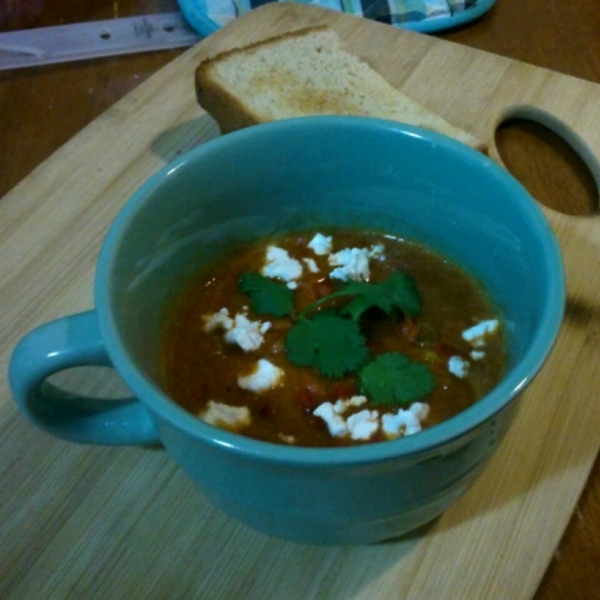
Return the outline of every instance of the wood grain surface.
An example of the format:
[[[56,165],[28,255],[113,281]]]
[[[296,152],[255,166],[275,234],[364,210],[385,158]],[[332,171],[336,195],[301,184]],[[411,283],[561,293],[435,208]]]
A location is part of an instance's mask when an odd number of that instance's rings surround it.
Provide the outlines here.
[[[547,368],[561,378],[539,378],[534,393],[548,395],[545,417],[536,415],[528,399],[497,461],[505,469],[489,470],[473,491],[429,529],[397,544],[382,547],[333,550],[297,547],[258,536],[228,520],[204,502],[162,453],[129,449],[88,448],[56,441],[28,426],[14,410],[3,381],[0,402],[2,436],[1,501],[4,526],[1,536],[0,596],[13,598],[164,597],[316,597],[401,597],[409,581],[411,597],[554,598],[593,598],[600,595],[600,470],[597,462],[578,505],[577,498],[598,449],[598,379],[591,366],[598,357],[598,297],[589,290],[598,286],[598,217],[575,221],[553,210],[549,215],[568,254],[567,267],[585,273],[590,282],[571,279],[567,326]],[[3,363],[17,337],[33,324],[91,305],[91,276],[97,249],[109,220],[141,178],[171,157],[216,133],[186,95],[193,91],[181,78],[181,69],[191,72],[198,56],[186,53],[176,69],[169,65],[161,77],[147,82],[0,201],[0,235],[2,278],[0,330]],[[0,74],[0,197],[110,105],[183,52],[174,51],[107,59]],[[439,37],[600,83],[600,18],[595,1],[569,3],[553,0],[540,7],[536,1],[499,0],[497,6],[477,23]],[[497,147],[538,198],[562,212],[591,213],[597,208],[597,192],[582,180],[576,160],[547,152],[535,126],[521,123],[496,136]],[[94,2],[75,7],[66,2],[3,5],[4,26],[13,28],[175,9],[174,2]],[[435,71],[439,54],[431,53],[422,36],[411,35],[393,56],[373,43],[359,48],[379,67],[378,59],[395,84],[417,92],[416,75]],[[120,390],[119,382],[107,372],[82,373],[68,377],[66,383],[107,394]],[[598,105],[597,88],[566,79],[561,92],[574,95],[583,125],[589,98]],[[127,154],[131,172],[117,178],[114,163],[98,153],[98,138]],[[158,121],[172,126],[152,138],[151,114],[136,112],[160,101],[166,106]],[[575,512],[539,588],[538,583],[575,505]],[[582,133],[598,132],[598,112]],[[435,596],[435,592],[461,589],[465,596]],[[526,416],[538,421],[544,432],[532,431]],[[450,554],[454,561],[452,569],[442,567]],[[148,152],[143,140],[152,140],[154,152]],[[585,342],[575,355],[573,348],[585,336]],[[168,93],[160,83],[175,83]],[[431,101],[431,92],[425,89],[423,101]],[[483,110],[495,103],[486,96]],[[534,89],[527,77],[523,89]],[[172,95],[181,94],[173,109]]]

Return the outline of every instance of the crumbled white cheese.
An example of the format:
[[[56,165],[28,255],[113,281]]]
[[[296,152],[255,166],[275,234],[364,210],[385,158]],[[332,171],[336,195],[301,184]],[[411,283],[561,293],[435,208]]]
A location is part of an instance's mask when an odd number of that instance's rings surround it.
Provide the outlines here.
[[[343,414],[350,407],[358,407],[367,402],[367,398],[364,396],[354,396],[346,400],[342,399],[338,399],[333,406],[333,411],[337,414]]]
[[[330,433],[334,437],[344,437],[348,432],[345,420],[338,414],[330,402],[324,402],[317,407],[313,412],[313,415],[321,418],[326,424]]]
[[[381,261],[385,261],[385,256],[384,251],[385,249],[383,244],[376,244],[378,245],[373,245],[369,248],[368,253],[369,258],[373,258]]]
[[[286,285],[288,289],[295,290],[293,289],[297,289],[298,285],[296,281],[289,281]]]
[[[345,400],[341,399],[338,399],[332,406],[334,413],[338,414],[342,414],[347,410],[348,406]]]
[[[278,435],[279,439],[281,439],[284,443],[292,445],[296,443],[296,437],[292,435],[284,434],[280,432]]]
[[[470,356],[472,360],[481,360],[485,358],[486,354],[484,351],[482,351],[474,350],[470,352]]]
[[[429,413],[429,404],[417,402],[411,405],[408,410],[399,409],[396,414],[390,413],[382,415],[382,432],[389,438],[395,438],[403,434],[404,436],[411,435],[418,432],[422,429],[421,425]]]
[[[325,236],[318,232],[308,244],[308,247],[312,249],[316,255],[321,255],[330,254],[332,247],[332,237]]]
[[[368,280],[370,276],[369,259],[369,249],[347,248],[329,256],[328,259],[330,265],[336,267],[329,275],[331,279],[339,279],[343,281],[350,279],[358,281],[363,280]]]
[[[380,425],[379,418],[379,413],[375,411],[364,410],[351,415],[345,420],[342,415],[351,407],[357,407],[367,402],[366,396],[354,396],[349,399],[339,399],[333,404],[330,402],[325,402],[318,406],[313,412],[314,415],[319,417],[325,421],[330,433],[334,437],[344,437],[348,435],[355,440],[368,440],[378,429]]]
[[[482,321],[476,325],[462,332],[462,338],[476,348],[482,348],[485,344],[485,337],[496,332],[499,326],[499,322],[495,319]]]
[[[286,250],[275,246],[268,246],[266,256],[266,263],[261,272],[265,276],[272,278],[280,279],[287,282],[297,279],[302,275],[303,269],[302,265],[298,260],[291,258]]]
[[[448,361],[448,370],[454,375],[459,378],[464,378],[468,375],[470,363],[466,360],[459,356],[451,356]]]
[[[233,327],[226,332],[224,338],[227,343],[236,344],[246,352],[258,349],[262,344],[264,340],[263,334],[272,326],[270,322],[251,321],[244,315],[238,313],[235,317]]]
[[[310,273],[315,273],[319,272],[319,269],[314,259],[310,258],[304,258],[303,260],[306,264],[308,269]]]
[[[206,408],[199,415],[203,420],[212,425],[230,428],[231,429],[238,429],[250,424],[251,420],[251,415],[249,409],[245,406],[232,406],[210,400],[207,404]]]
[[[314,415],[321,418],[326,424],[330,433],[334,437],[344,437],[349,436],[354,440],[366,441],[374,435],[380,427],[386,436],[391,439],[403,435],[410,435],[421,430],[421,424],[427,417],[429,413],[429,405],[425,403],[415,402],[407,410],[399,409],[396,414],[392,413],[384,414],[381,419],[377,410],[370,411],[366,409],[350,415],[346,420],[342,415],[351,407],[357,407],[367,402],[367,398],[363,396],[355,396],[347,400],[339,399],[333,404],[329,402],[324,402],[313,411]]]
[[[430,410],[429,404],[420,402],[416,402],[410,405],[408,410],[414,414],[419,420],[421,423],[428,417]]]
[[[205,323],[204,330],[207,332],[212,332],[213,330],[221,328],[221,329],[228,330],[233,326],[233,320],[229,316],[229,312],[227,308],[221,308],[218,312],[211,315],[207,315],[203,316]]]
[[[282,384],[284,375],[284,371],[265,359],[260,359],[257,363],[254,371],[248,375],[238,377],[238,384],[241,388],[258,393],[266,391]]]
[[[366,397],[361,395],[359,396],[354,396],[350,398],[350,399],[346,401],[348,405],[348,406],[352,406],[356,407],[360,406],[364,404],[368,401]]]
[[[204,330],[210,332],[220,328],[225,331],[224,339],[227,343],[236,344],[246,352],[258,349],[262,344],[264,340],[263,334],[271,328],[271,322],[251,321],[242,313],[237,313],[233,319],[229,316],[229,312],[225,307],[219,311],[211,315],[205,315],[203,318],[205,322]]]
[[[367,440],[371,438],[374,433],[379,429],[379,413],[376,411],[370,411],[366,409],[351,415],[347,418],[346,425],[352,439],[355,440]]]

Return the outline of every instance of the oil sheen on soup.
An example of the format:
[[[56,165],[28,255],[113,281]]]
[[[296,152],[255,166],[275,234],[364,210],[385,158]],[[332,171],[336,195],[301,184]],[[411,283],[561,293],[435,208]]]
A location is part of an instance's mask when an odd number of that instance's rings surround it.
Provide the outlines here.
[[[483,289],[463,269],[422,245],[380,233],[345,230],[326,230],[280,235],[234,251],[201,272],[170,306],[163,331],[161,365],[164,389],[179,405],[210,424],[260,440],[297,446],[332,447],[378,442],[418,433],[463,411],[494,387],[504,374],[505,344],[500,316]]]

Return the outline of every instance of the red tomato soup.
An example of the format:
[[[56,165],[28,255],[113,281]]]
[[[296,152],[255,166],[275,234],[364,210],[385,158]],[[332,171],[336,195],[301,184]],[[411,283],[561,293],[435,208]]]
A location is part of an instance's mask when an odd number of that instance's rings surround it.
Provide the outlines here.
[[[456,265],[422,245],[374,232],[334,230],[289,234],[265,240],[232,253],[200,273],[169,308],[162,339],[161,366],[165,391],[186,410],[214,425],[263,441],[309,447],[332,447],[378,442],[413,434],[448,419],[473,404],[499,382],[505,369],[505,343],[501,319],[481,286]]]

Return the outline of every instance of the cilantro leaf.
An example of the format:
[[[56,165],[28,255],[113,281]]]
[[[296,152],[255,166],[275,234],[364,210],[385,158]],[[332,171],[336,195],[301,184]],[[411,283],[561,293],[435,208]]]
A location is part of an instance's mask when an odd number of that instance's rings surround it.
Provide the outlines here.
[[[421,298],[413,277],[406,273],[394,272],[389,278],[379,283],[359,282],[349,282],[341,289],[319,300],[306,309],[305,313],[320,304],[337,297],[350,296],[354,297],[341,311],[356,321],[370,308],[377,307],[390,316],[394,310],[399,310],[410,316],[417,316],[421,310]]]
[[[356,371],[368,359],[368,350],[365,344],[365,339],[356,323],[348,319],[341,317],[330,311],[323,311],[318,313],[311,319],[301,318],[294,324],[287,334],[285,346],[288,358],[293,363],[299,366],[312,366],[318,369],[325,376],[331,378],[341,377],[349,372]]]
[[[359,374],[359,378],[362,392],[375,404],[408,404],[423,398],[433,391],[435,384],[433,376],[425,364],[414,361],[404,354],[391,352],[379,355],[363,367]]]
[[[259,315],[270,314],[276,317],[292,314],[294,297],[293,291],[288,288],[286,284],[275,281],[258,273],[247,272],[241,275],[239,283],[241,292],[248,295],[253,310]]]

